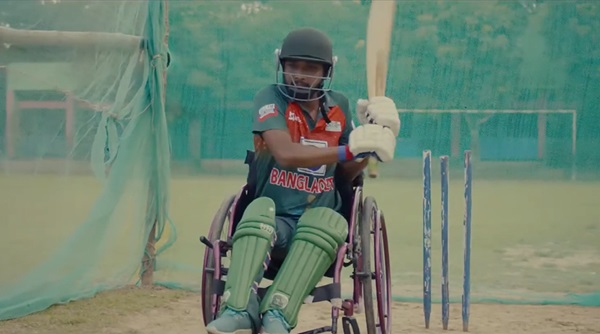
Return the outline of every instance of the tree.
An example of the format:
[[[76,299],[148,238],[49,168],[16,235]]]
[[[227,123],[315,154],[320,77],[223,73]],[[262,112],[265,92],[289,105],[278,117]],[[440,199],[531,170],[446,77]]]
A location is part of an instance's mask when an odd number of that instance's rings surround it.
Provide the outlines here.
[[[542,31],[549,46],[548,56],[554,61],[564,63],[566,67],[568,87],[561,94],[562,99],[581,107],[585,100],[598,94],[587,94],[592,92],[592,87],[600,87],[600,38],[597,33],[600,29],[600,5],[591,1],[574,1],[572,2],[548,2],[544,4],[547,8],[548,18],[544,22]]]
[[[392,75],[394,82],[391,87],[404,108],[431,109],[483,109],[502,108],[510,106],[518,79],[518,73],[521,55],[517,41],[527,23],[527,14],[517,3],[499,1],[461,2],[438,2],[400,2],[397,28],[394,32],[394,56],[396,61],[392,66]],[[481,125],[490,117],[485,115],[469,115],[467,119],[470,126],[471,142],[475,160],[478,156],[478,136]],[[441,122],[441,115],[431,115],[431,117]]]
[[[578,113],[577,132],[578,138],[577,163],[580,168],[586,165],[597,172],[600,161],[597,152],[597,146],[600,139],[600,132],[597,125],[600,121],[600,113],[597,108],[600,103],[600,48],[600,35],[596,32],[600,31],[600,4],[595,1],[575,1],[567,2],[545,2],[544,6],[548,6],[548,18],[544,22],[542,30],[548,44],[549,56],[553,61],[565,64],[565,70],[564,87],[554,95],[554,99],[559,101],[571,108],[577,109]],[[570,161],[570,151],[566,151],[560,158],[566,161]]]

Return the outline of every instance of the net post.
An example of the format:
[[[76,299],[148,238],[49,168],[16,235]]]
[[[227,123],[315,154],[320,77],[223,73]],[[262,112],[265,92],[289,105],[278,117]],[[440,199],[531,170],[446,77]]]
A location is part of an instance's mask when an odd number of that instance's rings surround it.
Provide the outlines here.
[[[159,194],[159,167],[158,165],[151,180],[148,191],[148,213],[149,217],[152,221],[152,226],[148,235],[142,263],[141,282],[142,286],[151,286],[154,282],[153,276],[156,263],[156,244],[157,238],[156,233],[158,225],[164,217],[161,207],[164,203],[162,198]],[[158,43],[162,43],[168,48],[169,27],[168,12],[168,0],[162,0],[157,6],[161,7],[162,19],[165,27],[162,38]],[[167,64],[161,74],[162,82],[159,86],[158,95],[160,107],[159,113],[165,113],[164,108],[166,104],[166,90],[167,74],[166,70]],[[154,150],[154,161],[158,162],[161,159],[157,156],[158,152]],[[152,32],[147,30],[149,44],[152,39]],[[155,7],[149,6],[149,12]],[[169,63],[167,58],[164,63]],[[154,16],[150,12],[149,17]],[[150,47],[146,43],[145,47]],[[149,56],[152,53],[148,52]]]
[[[576,164],[577,141],[577,111],[573,109],[572,114],[572,153],[571,174],[571,181],[575,181],[577,177]]]
[[[149,286],[153,285],[153,278],[155,262],[155,250],[156,252],[155,243],[155,238],[156,226],[158,222],[156,218],[149,233],[142,261],[142,265],[141,282],[142,286]],[[152,189],[150,189],[150,195],[152,195]]]
[[[74,96],[70,91],[65,94],[65,125],[66,147],[66,151],[70,153],[67,154],[72,154],[74,148],[74,141],[75,113]]]
[[[15,146],[13,129],[15,128],[14,124],[13,124],[16,112],[16,101],[14,92],[8,87],[6,93],[6,114],[5,137],[5,143],[6,153],[8,158],[12,158],[14,155],[14,150]]]

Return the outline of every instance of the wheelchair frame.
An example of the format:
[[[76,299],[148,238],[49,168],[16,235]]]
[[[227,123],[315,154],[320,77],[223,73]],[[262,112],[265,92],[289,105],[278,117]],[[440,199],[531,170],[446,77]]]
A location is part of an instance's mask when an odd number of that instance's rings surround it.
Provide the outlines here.
[[[367,334],[378,333],[386,334],[391,332],[391,280],[388,243],[385,219],[374,198],[369,196],[363,199],[362,179],[358,183],[341,191],[343,207],[342,212],[349,225],[348,240],[339,248],[337,257],[324,276],[334,279],[332,283],[315,287],[305,300],[304,304],[325,301],[331,301],[331,325],[303,332],[301,334],[330,332],[334,334],[338,332],[338,320],[342,311],[342,329],[344,334],[361,333],[353,312],[361,313],[364,304]],[[227,275],[228,268],[222,265],[222,260],[232,248],[232,237],[236,227],[246,207],[253,199],[249,188],[246,184],[237,194],[226,198],[213,218],[208,237],[201,236],[200,240],[205,246],[201,294],[203,317],[205,325],[216,318],[220,305],[220,300],[225,284],[223,277]],[[350,276],[353,282],[353,293],[351,299],[342,299],[341,288],[341,270],[352,265],[354,270]],[[265,273],[264,278],[272,281],[277,273],[273,261]],[[375,313],[373,298],[362,298],[366,296],[373,296],[373,279],[375,283],[375,302],[378,309]],[[259,296],[263,297],[268,287],[261,287],[258,292]],[[373,254],[370,245],[374,245]],[[226,232],[223,240],[222,233]]]

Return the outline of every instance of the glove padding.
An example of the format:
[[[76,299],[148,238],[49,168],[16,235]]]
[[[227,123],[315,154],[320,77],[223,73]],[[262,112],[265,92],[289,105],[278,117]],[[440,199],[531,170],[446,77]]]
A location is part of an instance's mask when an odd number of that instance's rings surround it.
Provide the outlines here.
[[[390,128],[394,136],[398,136],[400,127],[400,120],[396,106],[393,100],[384,96],[379,96],[369,99],[371,100],[359,99],[357,102],[356,112],[358,120],[362,124],[378,124]]]
[[[363,158],[369,156],[375,156],[379,161],[386,162],[393,159],[396,145],[396,138],[391,129],[375,124],[364,124],[354,129],[350,134],[348,148],[355,158]]]

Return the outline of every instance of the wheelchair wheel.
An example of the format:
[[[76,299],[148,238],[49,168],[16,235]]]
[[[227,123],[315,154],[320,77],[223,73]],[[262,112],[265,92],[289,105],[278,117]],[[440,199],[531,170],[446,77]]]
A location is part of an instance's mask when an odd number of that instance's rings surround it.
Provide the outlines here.
[[[201,292],[203,317],[205,325],[213,320],[219,308],[219,298],[214,292],[214,278],[218,279],[221,277],[215,277],[215,265],[214,250],[212,246],[216,241],[221,240],[228,218],[229,211],[232,204],[235,199],[235,195],[233,195],[223,201],[219,209],[213,218],[207,240],[211,246],[206,246],[204,254]]]
[[[359,227],[362,258],[360,270],[362,281],[364,308],[367,325],[367,333],[372,334],[379,333],[386,334],[390,333],[391,325],[391,283],[387,234],[384,218],[377,206],[375,198],[366,196],[361,214],[360,225]],[[375,282],[376,293],[375,298],[375,305],[373,299],[373,279]],[[376,311],[374,306],[377,306]]]

